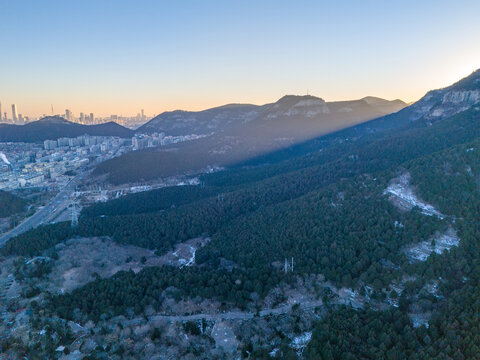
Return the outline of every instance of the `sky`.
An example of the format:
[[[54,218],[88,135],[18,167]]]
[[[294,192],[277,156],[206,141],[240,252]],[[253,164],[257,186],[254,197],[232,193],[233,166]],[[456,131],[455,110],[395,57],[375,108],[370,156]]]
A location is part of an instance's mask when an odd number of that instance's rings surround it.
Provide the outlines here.
[[[446,86],[480,68],[480,0],[363,1],[203,0],[152,1],[148,0],[0,0],[0,100],[4,110],[16,102],[20,114],[33,117],[49,112],[52,104],[56,113],[63,113],[66,107],[76,114],[94,112],[96,116],[116,115],[134,115],[144,108],[147,115],[175,109],[198,110],[229,103],[249,103],[260,104],[273,102],[286,94],[312,94],[328,101],[356,99],[366,96],[377,96],[389,99],[399,98],[407,102],[418,100],[429,90]]]

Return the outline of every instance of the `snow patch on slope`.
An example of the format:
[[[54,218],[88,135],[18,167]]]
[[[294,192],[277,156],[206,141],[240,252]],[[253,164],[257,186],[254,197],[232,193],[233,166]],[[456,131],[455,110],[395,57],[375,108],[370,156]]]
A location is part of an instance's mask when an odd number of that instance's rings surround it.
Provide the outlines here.
[[[392,202],[403,210],[410,210],[415,207],[419,207],[422,213],[429,216],[436,216],[442,219],[446,217],[431,205],[424,202],[416,196],[410,184],[411,176],[408,172],[406,172],[396,178],[392,179],[388,187],[385,189],[384,194],[389,194]]]
[[[405,253],[410,262],[421,261],[426,261],[427,259],[432,253],[441,254],[445,251],[450,249],[454,246],[458,246],[460,240],[453,228],[449,228],[445,233],[438,234],[434,237],[433,241],[424,241],[420,243],[415,244],[404,249],[404,254]]]
[[[306,332],[296,337],[292,340],[291,345],[291,347],[296,351],[299,357],[301,357],[304,350],[310,341],[312,336],[312,332]]]

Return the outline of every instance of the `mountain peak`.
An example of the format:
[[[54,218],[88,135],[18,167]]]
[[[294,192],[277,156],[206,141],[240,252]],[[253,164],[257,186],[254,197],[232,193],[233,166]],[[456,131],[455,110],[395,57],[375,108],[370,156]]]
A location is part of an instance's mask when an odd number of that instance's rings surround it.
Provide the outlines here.
[[[274,103],[269,106],[269,113],[266,117],[270,119],[285,116],[289,117],[294,116],[304,116],[308,118],[316,116],[320,114],[326,114],[330,112],[326,102],[321,98],[309,95],[286,95]]]
[[[325,100],[321,98],[310,95],[285,95],[276,102],[277,103],[294,103],[304,101],[308,101],[308,102],[321,104],[325,103]]]

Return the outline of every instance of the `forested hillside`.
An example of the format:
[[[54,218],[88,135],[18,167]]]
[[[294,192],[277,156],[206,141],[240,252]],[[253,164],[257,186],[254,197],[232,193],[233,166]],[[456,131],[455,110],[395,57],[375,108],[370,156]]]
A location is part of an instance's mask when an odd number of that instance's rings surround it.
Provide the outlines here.
[[[168,187],[155,190],[127,195],[123,197],[103,203],[98,203],[88,207],[82,211],[82,216],[90,217],[120,215],[139,214],[171,209],[173,207],[179,206],[194,202],[211,196],[217,194],[219,190],[214,187],[184,186],[176,186],[172,187]]]
[[[242,215],[298,197],[336,182],[344,178],[352,178],[361,174],[391,169],[409,160],[472,140],[477,136],[477,130],[480,126],[480,110],[472,109],[447,119],[436,122],[431,125],[416,123],[399,131],[386,132],[383,136],[368,136],[355,142],[335,145],[325,150],[271,165],[214,173],[203,177],[204,188],[198,190],[198,194],[218,194],[183,206],[182,196],[176,196],[168,203],[168,195],[164,197],[166,203],[153,205],[152,210],[161,210],[176,205],[170,211],[131,213],[121,210],[124,206],[119,206],[110,216],[82,218],[77,229],[72,230],[67,226],[63,226],[66,230],[61,232],[62,224],[42,227],[10,240],[1,251],[6,254],[36,253],[70,237],[72,231],[81,236],[108,235],[120,243],[131,243],[164,252],[172,248],[173,244],[207,233],[211,235],[215,233],[230,221]],[[143,196],[155,198],[160,194],[171,192],[191,190],[173,190],[161,189]],[[100,205],[92,208],[92,212],[102,216],[96,209],[111,206]],[[134,211],[136,205],[126,206]],[[44,244],[42,238],[49,239]]]
[[[208,272],[219,268],[219,258],[226,258],[239,266],[237,277],[241,276],[246,287],[234,286],[230,291],[237,295],[230,299],[232,304],[244,306],[249,302],[245,294],[254,291],[264,295],[278,279],[290,280],[270,264],[294,256],[296,265],[296,274],[320,273],[333,283],[341,286],[361,288],[368,285],[379,291],[389,288],[392,281],[399,281],[404,273],[422,277],[423,281],[408,283],[406,293],[424,285],[426,281],[440,277],[445,279],[442,288],[445,296],[460,289],[464,284],[458,282],[459,277],[472,274],[476,254],[480,251],[480,247],[471,242],[476,236],[465,232],[465,226],[471,226],[473,220],[434,217],[422,214],[418,208],[404,213],[393,206],[384,192],[390,178],[397,176],[398,172],[382,171],[375,177],[362,175],[319,190],[310,192],[303,196],[274,206],[263,207],[247,215],[241,216],[214,234],[211,242],[197,253],[197,263],[207,265],[202,269],[210,269],[204,275],[198,273],[198,278],[208,279]],[[415,180],[417,175],[432,176],[443,163],[439,159],[448,159],[457,167],[469,170],[471,165],[478,162],[480,142],[476,141],[402,164],[397,171],[411,171]],[[402,249],[411,244],[415,244],[430,238],[438,231],[444,231],[454,220],[462,241],[460,247],[441,255],[432,254],[426,262],[410,263]],[[99,294],[109,281],[100,280],[88,287],[79,290],[58,300],[62,307],[81,298],[88,298],[89,294]],[[156,281],[151,273],[143,271],[137,276],[130,274],[117,274],[115,284],[151,283],[143,278],[149,276],[153,287]],[[104,310],[116,315],[119,311],[117,306],[125,296],[119,291],[109,292],[102,298]],[[226,301],[224,290],[230,286],[228,281],[222,281],[223,285],[220,289],[216,281],[202,283],[209,296]],[[458,193],[464,191],[462,178],[456,175],[451,196],[458,198]],[[155,303],[153,299],[143,300],[143,292],[129,291],[143,305],[135,308],[142,312],[143,306]],[[187,289],[190,279],[176,277],[171,284],[180,289]],[[480,203],[480,192],[476,190],[471,193],[471,205]],[[430,194],[442,194],[441,180],[438,186],[428,186]],[[448,208],[438,206],[444,213],[449,214]],[[83,307],[92,309],[85,313],[95,310],[85,302]],[[182,296],[190,296],[188,292],[181,290]],[[402,309],[408,311],[408,301]],[[66,308],[66,314],[76,306]],[[420,191],[421,195],[427,197],[427,192]],[[464,208],[469,209],[468,203],[463,203]],[[476,211],[468,216],[478,216]],[[464,261],[458,262],[458,257],[463,257]],[[466,151],[473,148],[477,151]]]
[[[24,210],[26,205],[26,201],[17,196],[7,192],[0,190],[0,218],[9,216],[13,214],[18,213]]]
[[[433,254],[424,262],[413,263],[406,267],[406,271],[422,280],[417,289],[421,288],[426,282],[441,279],[442,297],[440,309],[432,315],[428,328],[424,327],[415,328],[405,315],[409,312],[409,300],[396,312],[356,311],[345,308],[334,311],[318,324],[307,352],[307,357],[313,359],[403,358],[414,359],[477,359],[480,355],[479,341],[480,287],[480,247],[478,240],[480,233],[480,189],[478,185],[480,157],[480,140],[459,146],[415,160],[404,166],[410,171],[421,196],[437,206],[442,212],[455,216],[454,222],[461,239],[460,246],[441,255]],[[405,291],[405,298],[414,296],[415,292]],[[373,341],[373,333],[378,341]]]

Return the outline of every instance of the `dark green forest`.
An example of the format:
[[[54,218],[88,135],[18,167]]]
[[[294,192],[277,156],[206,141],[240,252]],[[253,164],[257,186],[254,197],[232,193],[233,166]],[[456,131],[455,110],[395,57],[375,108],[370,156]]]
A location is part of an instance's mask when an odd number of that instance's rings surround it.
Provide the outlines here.
[[[165,296],[172,296],[177,300],[184,298],[198,296],[209,299],[214,298],[220,301],[232,304],[242,309],[251,301],[250,296],[252,292],[256,292],[262,297],[281,280],[281,274],[264,274],[258,277],[256,272],[236,269],[232,271],[204,268],[185,268],[181,271],[174,267],[164,266],[160,267],[149,267],[136,274],[132,271],[126,272],[119,272],[109,279],[99,279],[69,294],[53,297],[50,302],[50,311],[55,312],[64,318],[73,319],[74,314],[73,309],[79,309],[91,319],[96,320],[103,314],[111,316],[124,314],[128,309],[133,309],[138,315],[142,314],[146,306],[152,305],[158,311]],[[174,287],[174,290],[163,292],[168,288]]]
[[[415,329],[406,313],[396,309],[383,311],[363,310],[354,310],[344,306],[331,312],[323,319],[318,324],[313,332],[312,339],[306,351],[306,358],[324,360],[380,359],[398,360],[405,359],[413,360],[428,359],[476,359],[480,357],[479,337],[480,309],[478,287],[468,287],[457,293],[449,300],[440,313],[434,315],[430,321],[428,329],[424,325]]]
[[[27,202],[21,198],[8,192],[0,190],[0,218],[5,217],[24,211],[27,204]]]
[[[83,209],[81,215],[85,217],[111,216],[118,215],[138,214],[168,210],[174,207],[191,203],[217,194],[218,190],[213,187],[187,186],[173,186],[150,191],[131,194],[103,203],[97,203]]]
[[[155,201],[145,202],[145,207],[134,197],[119,201],[118,213],[112,205],[101,205],[90,212],[86,210],[85,214],[74,234],[81,236],[110,236],[120,243],[129,243],[157,250],[162,253],[171,249],[174,244],[204,234],[212,235],[233,219],[263,208],[297,198],[346,178],[353,178],[361,174],[379,172],[394,169],[407,161],[473,140],[476,136],[480,127],[480,110],[469,110],[448,119],[435,123],[431,126],[405,127],[402,131],[388,132],[383,136],[371,137],[349,144],[344,144],[341,150],[334,148],[276,164],[242,170],[235,169],[228,177],[223,173],[204,175],[204,188],[181,196],[167,197],[155,207]],[[5,254],[28,254],[32,255],[72,236],[72,232],[67,226],[53,225],[37,229],[10,240],[2,251]],[[141,212],[149,207],[152,209],[171,208],[167,211],[143,213],[139,215],[125,209]],[[153,199],[169,190],[161,189],[143,196],[149,197],[151,193]],[[88,215],[102,215],[103,210],[111,215],[100,218],[88,218]],[[216,196],[193,201],[204,196],[208,196],[209,192]],[[57,230],[65,228],[65,232]]]

